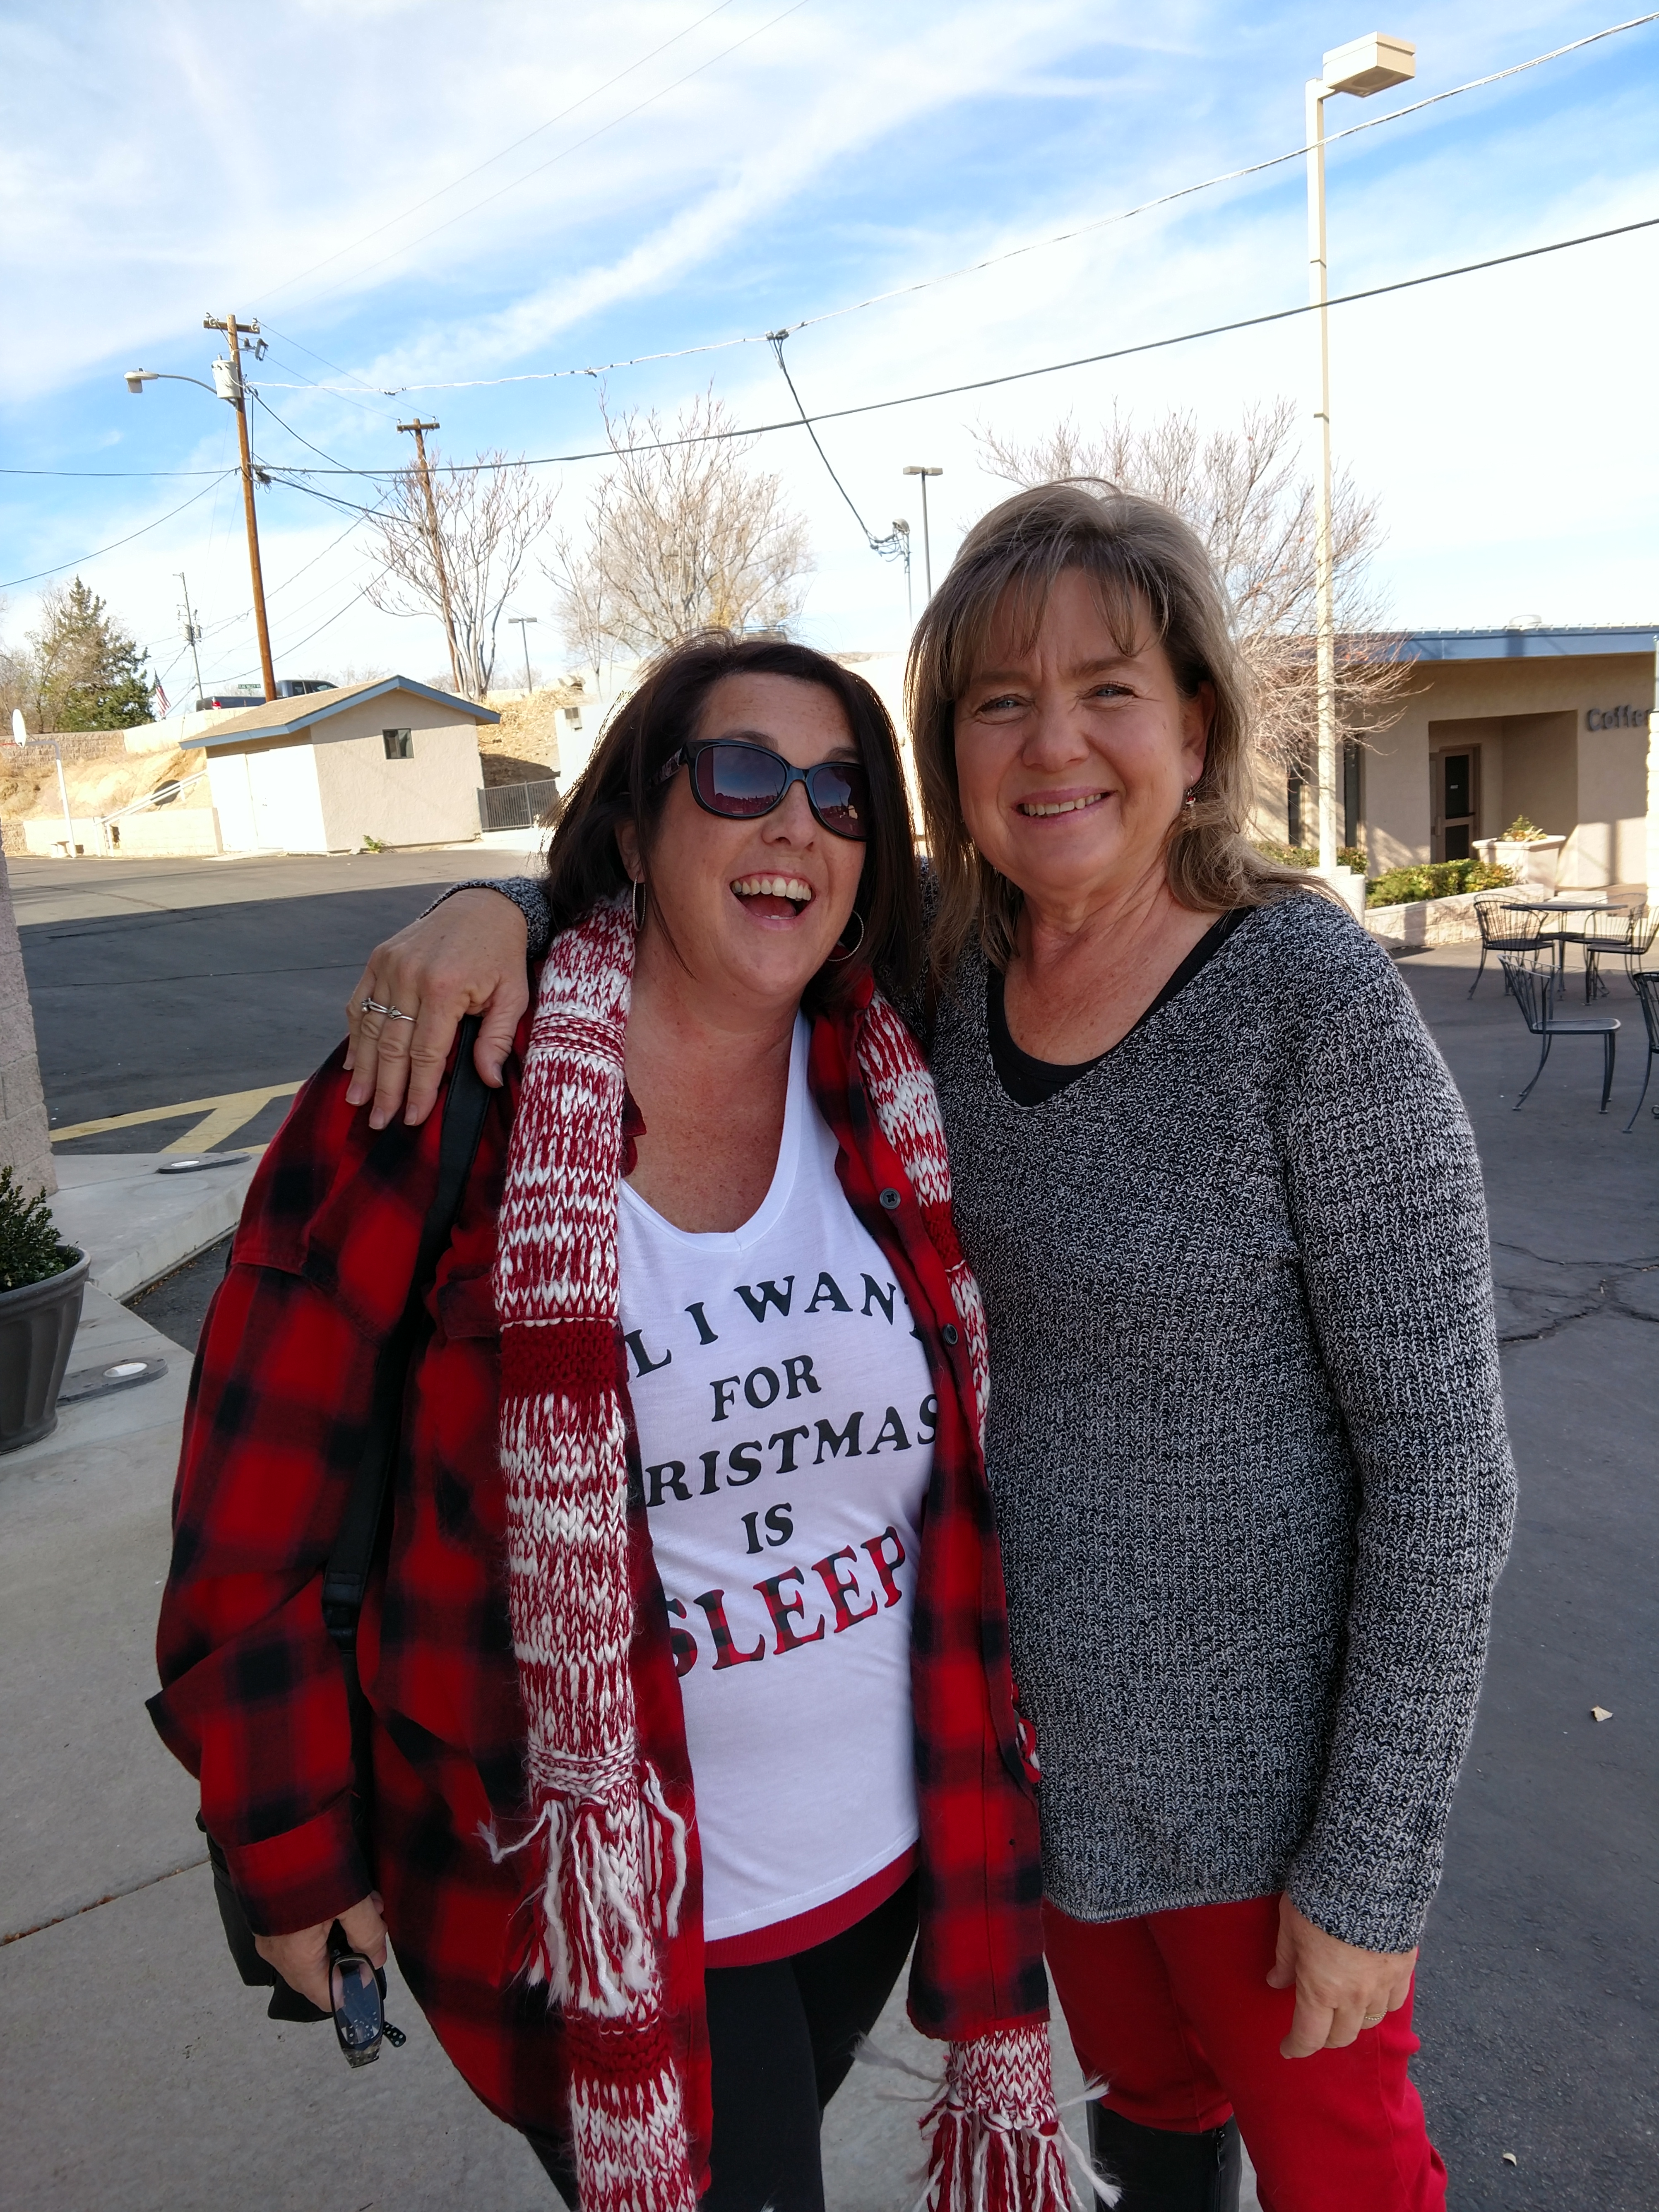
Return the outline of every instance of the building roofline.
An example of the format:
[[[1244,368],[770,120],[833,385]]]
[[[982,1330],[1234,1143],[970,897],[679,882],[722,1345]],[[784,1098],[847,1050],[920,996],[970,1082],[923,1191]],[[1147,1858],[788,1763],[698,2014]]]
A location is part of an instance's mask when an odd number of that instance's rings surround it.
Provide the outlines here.
[[[1407,631],[1401,636],[1397,649],[1402,658],[1425,661],[1498,660],[1625,654],[1650,654],[1659,650],[1659,621],[1649,625],[1516,627]]]
[[[501,718],[495,710],[408,678],[396,675],[375,681],[260,704],[233,714],[215,726],[180,737],[181,748],[210,747],[228,743],[294,736],[343,712],[394,692],[404,692],[435,705],[451,708],[477,723],[497,724]]]

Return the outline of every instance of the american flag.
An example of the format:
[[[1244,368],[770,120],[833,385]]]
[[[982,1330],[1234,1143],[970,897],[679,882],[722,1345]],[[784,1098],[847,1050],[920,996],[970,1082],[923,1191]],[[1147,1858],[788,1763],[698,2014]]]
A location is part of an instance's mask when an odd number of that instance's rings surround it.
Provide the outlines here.
[[[170,704],[160,678],[154,679],[153,689],[155,697],[159,704],[161,714],[164,719],[170,712]]]

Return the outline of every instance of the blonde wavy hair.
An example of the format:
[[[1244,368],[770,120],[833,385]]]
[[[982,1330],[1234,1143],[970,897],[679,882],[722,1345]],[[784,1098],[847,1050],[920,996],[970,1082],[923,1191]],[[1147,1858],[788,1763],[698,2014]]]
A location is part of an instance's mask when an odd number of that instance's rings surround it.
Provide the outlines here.
[[[984,860],[969,837],[961,807],[955,752],[955,705],[973,681],[999,621],[1012,613],[1023,651],[1035,640],[1054,583],[1066,570],[1092,577],[1116,647],[1127,655],[1147,644],[1146,626],[1168,654],[1180,693],[1189,699],[1206,683],[1215,696],[1205,766],[1192,799],[1170,824],[1165,852],[1170,891],[1180,905],[1200,912],[1262,905],[1320,885],[1316,879],[1271,862],[1244,836],[1255,788],[1250,682],[1232,635],[1225,592],[1201,540],[1170,508],[1096,479],[1038,485],[998,504],[973,527],[916,629],[907,665],[905,695],[938,896],[930,944],[934,982],[946,981],[975,933],[988,961],[1005,968],[1013,955],[1022,892]]]

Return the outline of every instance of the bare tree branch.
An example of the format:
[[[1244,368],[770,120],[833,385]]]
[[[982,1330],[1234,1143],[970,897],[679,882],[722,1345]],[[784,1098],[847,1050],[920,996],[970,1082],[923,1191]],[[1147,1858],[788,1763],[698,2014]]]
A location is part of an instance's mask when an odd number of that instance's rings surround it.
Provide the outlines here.
[[[523,460],[511,464],[501,451],[479,455],[480,468],[459,473],[441,465],[429,447],[432,488],[463,683],[470,696],[482,699],[490,689],[497,649],[497,629],[506,604],[517,588],[527,553],[549,525],[557,494],[543,489]],[[442,617],[442,596],[420,471],[413,465],[401,473],[383,511],[372,517],[378,575],[365,593],[377,609],[399,617]]]
[[[1117,409],[1097,433],[1085,431],[1069,415],[1040,439],[1021,445],[982,428],[975,434],[982,467],[1020,486],[1067,478],[1096,479],[1158,500],[1182,515],[1207,546],[1228,589],[1239,641],[1256,690],[1258,748],[1265,764],[1305,775],[1316,740],[1314,486],[1300,474],[1300,435],[1295,404],[1282,398],[1272,404],[1246,407],[1238,428],[1201,434],[1194,415],[1171,411],[1142,429]],[[1382,538],[1376,502],[1360,497],[1346,472],[1339,473],[1334,488],[1333,530],[1339,726],[1346,738],[1361,740],[1398,720],[1411,674],[1386,632],[1367,570]]]
[[[803,580],[811,566],[805,520],[787,504],[779,477],[751,471],[746,462],[755,441],[730,435],[733,418],[710,389],[681,410],[671,435],[702,441],[650,451],[665,434],[656,413],[612,415],[601,398],[606,438],[617,459],[592,495],[582,538],[560,538],[554,566],[545,567],[568,641],[596,669],[610,648],[645,654],[707,628],[784,629],[800,611]]]

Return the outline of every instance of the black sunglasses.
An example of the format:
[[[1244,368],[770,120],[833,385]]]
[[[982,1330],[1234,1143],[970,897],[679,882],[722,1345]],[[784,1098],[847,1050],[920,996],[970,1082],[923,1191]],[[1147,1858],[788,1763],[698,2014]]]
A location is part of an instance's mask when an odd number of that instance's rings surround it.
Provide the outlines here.
[[[670,756],[653,781],[657,785],[670,781],[682,766],[690,766],[693,797],[704,811],[726,819],[752,819],[776,810],[796,782],[803,784],[812,815],[828,832],[851,841],[866,842],[869,811],[868,781],[862,764],[855,761],[827,760],[805,769],[791,764],[769,748],[729,738],[683,745]]]
[[[334,2027],[341,2051],[352,2069],[359,2068],[378,2060],[382,2039],[400,2048],[407,2037],[385,2018],[383,2007],[386,1985],[385,1972],[374,1968],[367,1958],[346,1947],[343,1934],[336,1922],[330,1946],[330,1990]]]

